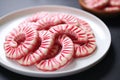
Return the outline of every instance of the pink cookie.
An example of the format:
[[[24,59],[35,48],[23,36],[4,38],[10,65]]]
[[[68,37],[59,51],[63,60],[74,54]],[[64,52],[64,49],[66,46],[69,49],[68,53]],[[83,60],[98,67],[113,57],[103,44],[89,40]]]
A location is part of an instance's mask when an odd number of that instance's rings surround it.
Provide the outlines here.
[[[56,70],[60,68],[69,62],[73,57],[74,49],[74,45],[71,39],[65,35],[61,35],[63,36],[59,36],[58,40],[59,44],[63,47],[62,48],[58,54],[54,57],[49,59],[43,60],[37,63],[36,66],[38,69],[45,71],[52,71]]]
[[[41,29],[48,30],[50,27],[61,24],[62,23],[57,16],[57,13],[51,13],[53,12],[49,13],[48,15],[43,18],[42,18],[39,20],[38,21],[39,27],[38,25],[37,30],[43,30]]]
[[[96,42],[95,37],[91,32],[87,32],[88,40],[86,43],[82,44],[76,44],[75,42],[74,47],[75,48],[74,57],[76,57],[77,58],[87,56],[91,54],[95,51],[96,47]]]
[[[106,6],[108,4],[109,0],[84,0],[84,1],[88,8],[92,8],[93,9],[98,8],[102,8]]]
[[[6,37],[4,44],[4,48],[6,53],[6,56],[12,59],[19,59],[24,56],[28,54],[32,49],[33,51],[33,49],[36,45],[38,39],[38,35],[37,31],[33,29],[33,28],[26,24],[23,25],[25,26],[18,26],[18,27],[13,29]]]
[[[19,62],[22,66],[23,65],[27,66],[32,65],[41,60],[45,58],[43,57],[46,57],[48,55],[49,51],[51,48],[53,44],[54,36],[55,35],[53,35],[47,31],[43,30],[39,31],[39,37],[41,42],[36,43],[40,45],[36,48],[38,49],[34,49],[36,50],[30,52],[30,53],[19,60],[18,59],[18,64]]]
[[[104,7],[104,11],[109,12],[115,12],[120,11],[120,7],[114,6],[109,6],[105,8]]]
[[[78,18],[74,16],[66,13],[60,13],[59,12],[58,17],[62,24],[68,24],[77,25],[75,26],[79,25],[79,23],[77,19]]]
[[[72,38],[73,42],[77,42],[84,43],[87,41],[87,36],[85,31],[81,28],[74,25],[66,24],[62,24],[60,25],[54,26],[49,29],[50,32],[57,35],[60,34],[65,34]]]
[[[120,8],[120,0],[109,0],[109,5],[111,6],[115,6]]]

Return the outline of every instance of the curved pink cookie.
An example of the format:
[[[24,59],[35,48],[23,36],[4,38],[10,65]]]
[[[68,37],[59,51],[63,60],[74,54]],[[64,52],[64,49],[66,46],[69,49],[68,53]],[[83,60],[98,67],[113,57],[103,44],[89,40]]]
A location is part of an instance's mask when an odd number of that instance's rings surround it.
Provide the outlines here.
[[[45,56],[49,54],[48,53],[51,48],[53,44],[54,36],[50,33],[48,31],[43,30],[39,31],[39,35],[41,42],[36,44],[39,44],[38,48],[34,51],[31,52],[27,55],[19,60],[18,59],[18,63],[20,63],[20,64],[28,66],[28,65],[32,65],[37,62],[43,59],[45,58],[43,57],[47,57]]]
[[[109,5],[112,6],[116,6],[120,8],[120,0],[109,0]]]
[[[26,24],[30,27],[31,27],[36,30],[37,30],[37,29],[39,26],[40,25],[36,22],[26,22],[28,21],[21,23],[17,26],[25,26]]]
[[[83,20],[78,18],[79,26],[80,27],[86,31],[88,32],[92,32],[92,30],[90,26],[87,22]]]
[[[48,55],[44,58],[47,59],[55,57],[58,53],[60,48],[61,48],[59,44],[54,44],[49,51]]]
[[[85,4],[90,8],[102,8],[108,4],[109,0],[84,0]]]
[[[26,19],[24,19],[26,20],[22,22],[30,22],[34,23],[41,19],[42,18],[43,18],[49,14],[48,12],[39,12],[35,14],[34,14]]]
[[[19,59],[24,56],[28,54],[32,49],[33,51],[33,49],[36,45],[37,40],[38,38],[38,34],[36,30],[35,30],[31,27],[30,27],[26,24],[23,26],[19,26],[11,31],[6,38],[4,43],[4,47],[6,54],[6,56],[12,59]]]
[[[96,46],[96,41],[94,36],[91,32],[87,32],[88,40],[89,41],[85,43],[81,45],[82,44],[74,44],[75,52],[74,53],[74,57],[83,57],[89,55],[93,53],[94,50],[95,52]]]
[[[49,15],[49,13],[47,12],[39,12],[35,14],[34,14],[31,16],[27,18],[22,22],[18,25],[20,26],[26,24],[30,25],[32,27],[37,30],[38,27],[40,27],[40,23],[39,25],[38,20],[39,20]]]
[[[75,16],[65,13],[59,13],[58,15],[57,13],[59,20],[62,22],[60,23],[67,24],[73,24],[77,26],[78,25],[79,25],[77,18]]]
[[[109,12],[113,12],[120,11],[120,7],[114,6],[109,6],[105,8],[104,7],[104,11]]]
[[[73,41],[73,42],[77,42],[75,41],[82,43],[86,42],[87,40],[87,36],[85,31],[81,28],[74,25],[66,24],[62,24],[60,25],[54,26],[49,29],[50,32],[56,34],[56,35],[59,34],[65,34],[69,36],[71,36],[71,37]]]
[[[49,59],[43,60],[37,63],[36,66],[38,69],[45,71],[51,71],[56,70],[60,68],[66,64],[72,59],[74,50],[74,45],[71,39],[65,35],[61,36],[58,38],[58,40],[62,47],[61,51],[58,53],[59,54],[54,57]]]
[[[40,18],[42,19],[38,20],[39,27],[38,25],[37,30],[42,30],[43,29],[47,30],[52,26],[54,26],[62,23],[61,22],[58,18],[57,15],[57,13],[49,13],[49,15],[44,17],[45,18]]]
[[[28,24],[29,25],[35,29],[36,29],[36,31],[39,26],[38,20],[41,20],[39,19],[46,17],[44,16],[48,16],[49,13],[47,12],[39,12],[35,14],[34,14],[31,16],[27,18],[19,24],[19,26],[23,26],[24,24]]]

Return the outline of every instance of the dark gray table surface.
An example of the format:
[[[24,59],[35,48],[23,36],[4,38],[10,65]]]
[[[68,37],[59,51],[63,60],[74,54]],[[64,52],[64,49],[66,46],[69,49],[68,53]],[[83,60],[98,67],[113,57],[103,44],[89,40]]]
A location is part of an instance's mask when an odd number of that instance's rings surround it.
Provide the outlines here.
[[[60,80],[68,80],[66,79],[73,80],[120,80],[120,16],[116,16],[118,17],[114,17],[100,18],[108,27],[111,33],[112,38],[112,42],[109,50],[107,54],[103,60],[99,63],[91,68],[82,72],[72,75],[64,77],[54,78],[38,78],[25,76],[18,74],[15,73],[8,70],[1,66],[0,67],[0,80],[36,80],[43,79],[48,80],[52,79],[51,80],[55,79]],[[47,5],[63,5],[73,7],[80,9],[82,9],[81,8],[77,0],[0,0],[0,17],[6,15],[8,13],[16,10],[25,8],[34,6]]]

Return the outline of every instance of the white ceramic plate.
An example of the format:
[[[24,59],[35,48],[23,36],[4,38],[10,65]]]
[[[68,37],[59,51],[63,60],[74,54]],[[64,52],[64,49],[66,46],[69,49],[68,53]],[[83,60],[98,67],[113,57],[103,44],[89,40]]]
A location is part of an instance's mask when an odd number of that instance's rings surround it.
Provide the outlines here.
[[[56,77],[65,76],[77,73],[82,71],[91,67],[101,60],[105,55],[109,48],[111,43],[111,36],[109,31],[107,27],[101,20],[94,16],[86,12],[79,9],[71,8],[72,7],[58,6],[37,6],[39,7],[35,7],[21,10],[17,11],[14,12],[4,16],[0,18],[0,64],[4,67],[14,72],[24,75],[38,77]],[[34,66],[27,67],[19,65],[19,64],[14,61],[10,60],[5,57],[5,52],[3,47],[4,39],[5,41],[5,36],[15,27],[27,17],[28,17],[33,14],[37,12],[41,12],[42,11],[59,12],[69,13],[70,14],[79,17],[79,18],[84,20],[88,22],[93,30],[94,33],[96,38],[97,46],[97,50],[91,55],[87,57],[76,59],[71,63],[63,68],[62,68],[59,70],[51,72],[44,72],[39,70]]]

